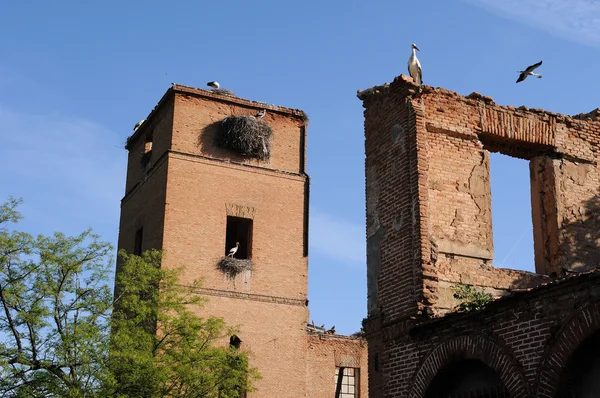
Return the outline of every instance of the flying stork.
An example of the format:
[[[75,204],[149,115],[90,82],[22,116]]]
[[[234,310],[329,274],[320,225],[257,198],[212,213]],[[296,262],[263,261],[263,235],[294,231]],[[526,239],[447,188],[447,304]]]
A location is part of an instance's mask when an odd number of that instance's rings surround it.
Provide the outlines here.
[[[239,247],[240,243],[238,242],[236,242],[236,246],[230,249],[228,256],[229,257],[233,257],[234,255],[237,251]]]
[[[145,119],[141,120],[137,123],[136,124],[133,129],[135,132],[145,121]]]
[[[412,53],[408,61],[408,71],[413,80],[419,87],[422,83],[422,72],[421,65],[416,55],[416,51],[420,51],[417,46],[413,42],[412,47]]]
[[[213,88],[214,89],[218,89],[220,88],[220,84],[216,81],[211,81],[207,83],[208,86]]]
[[[518,80],[515,82],[518,83],[524,80],[529,76],[534,76],[538,78],[542,78],[542,75],[540,74],[533,73],[533,71],[537,68],[542,65],[542,61],[538,62],[538,63],[531,65],[528,67],[523,71],[518,71],[520,74]]]

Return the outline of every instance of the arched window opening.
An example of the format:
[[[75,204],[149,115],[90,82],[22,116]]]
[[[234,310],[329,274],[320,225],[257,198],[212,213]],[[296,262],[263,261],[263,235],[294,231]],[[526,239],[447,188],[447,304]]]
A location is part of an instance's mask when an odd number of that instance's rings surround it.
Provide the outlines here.
[[[569,358],[564,368],[558,390],[555,398],[580,397],[597,397],[600,390],[600,331],[597,331],[583,342],[579,346]]]

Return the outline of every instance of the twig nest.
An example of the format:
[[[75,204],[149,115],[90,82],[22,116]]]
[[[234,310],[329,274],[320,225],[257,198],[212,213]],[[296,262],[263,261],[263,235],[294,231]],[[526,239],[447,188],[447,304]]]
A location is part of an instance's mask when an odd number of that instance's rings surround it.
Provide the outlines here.
[[[217,135],[217,145],[223,148],[233,150],[245,156],[256,158],[260,160],[265,160],[270,157],[271,147],[272,128],[264,121],[251,116],[231,116],[224,119],[221,123],[219,132]]]
[[[216,89],[212,89],[211,92],[216,94],[230,96],[235,96],[234,92],[230,91],[232,90],[218,88]]]
[[[250,259],[238,259],[226,256],[221,259],[218,264],[218,268],[223,272],[230,278],[235,278],[235,276],[244,271],[252,270],[252,263]]]

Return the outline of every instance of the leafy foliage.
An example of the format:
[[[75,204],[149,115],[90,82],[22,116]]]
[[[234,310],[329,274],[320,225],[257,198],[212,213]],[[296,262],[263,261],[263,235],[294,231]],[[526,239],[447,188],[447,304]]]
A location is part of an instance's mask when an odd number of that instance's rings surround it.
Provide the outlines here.
[[[110,313],[112,298],[110,288],[106,285],[107,275],[106,261],[112,248],[109,244],[99,241],[99,237],[88,231],[72,238],[56,232],[52,237],[39,236],[35,238],[26,233],[7,230],[7,224],[17,222],[22,216],[15,210],[20,202],[12,198],[0,208],[0,325],[0,392],[7,396],[50,397],[81,397],[88,396],[98,389],[106,374],[104,365],[108,346],[108,328],[107,317]]]
[[[221,317],[200,318],[191,311],[190,306],[198,307],[204,300],[192,291],[199,285],[182,286],[177,283],[182,269],[165,269],[160,267],[161,253],[152,249],[140,257],[119,252],[122,264],[116,283],[118,293],[113,316],[113,331],[111,351],[111,370],[115,376],[113,395],[127,397],[212,397],[235,398],[241,396],[242,391],[251,389],[250,381],[258,377],[256,370],[249,368],[247,354],[232,348],[216,347],[214,342],[237,331],[232,328],[228,328]]]
[[[471,285],[461,283],[456,285],[454,288],[455,291],[453,295],[457,300],[462,300],[458,306],[458,310],[466,312],[473,311],[477,311],[482,309],[495,299],[491,294],[485,292],[483,288],[479,291]]]
[[[160,269],[161,257],[158,251],[147,252],[141,257],[122,254],[121,272],[117,279],[117,293],[114,298],[108,283],[113,262],[110,253],[114,249],[89,230],[77,236],[69,237],[59,232],[49,237],[34,237],[24,232],[10,231],[8,225],[19,221],[22,216],[16,210],[20,201],[11,198],[0,207],[0,396],[7,397],[203,397],[236,398],[244,389],[251,390],[251,381],[259,377],[255,369],[249,368],[247,353],[215,344],[232,331],[221,318],[211,317],[203,320],[188,308],[202,304],[202,299],[192,291],[197,285],[185,287],[178,285],[179,270]]]

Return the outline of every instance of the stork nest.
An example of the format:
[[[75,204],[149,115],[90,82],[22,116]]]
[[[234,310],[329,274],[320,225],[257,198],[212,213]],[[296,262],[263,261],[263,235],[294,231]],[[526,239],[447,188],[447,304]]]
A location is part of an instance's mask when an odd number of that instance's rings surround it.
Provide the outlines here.
[[[217,267],[223,272],[230,278],[234,278],[240,273],[244,271],[252,270],[252,263],[250,259],[238,259],[226,256],[219,261]]]
[[[219,89],[212,89],[211,92],[215,93],[215,94],[231,96],[235,96],[234,92],[230,91],[232,90],[217,88]]]
[[[270,157],[271,151],[271,139],[273,132],[271,127],[264,121],[251,116],[231,116],[226,118],[221,122],[219,130],[216,137],[216,144],[220,147],[236,151],[245,156],[252,157],[262,160],[266,160]]]

